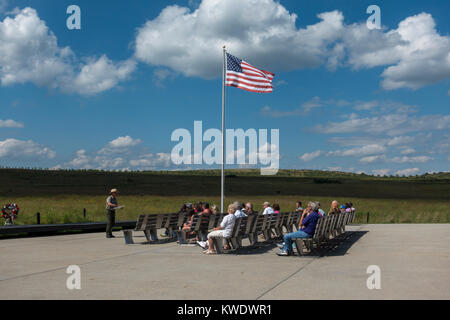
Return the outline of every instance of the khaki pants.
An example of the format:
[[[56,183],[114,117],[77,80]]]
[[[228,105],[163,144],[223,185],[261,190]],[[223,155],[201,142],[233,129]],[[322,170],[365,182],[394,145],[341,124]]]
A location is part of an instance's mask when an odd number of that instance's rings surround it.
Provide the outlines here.
[[[107,210],[107,215],[106,213],[107,219],[106,234],[109,235],[113,234],[112,233],[112,229],[115,223],[115,211],[113,210]]]

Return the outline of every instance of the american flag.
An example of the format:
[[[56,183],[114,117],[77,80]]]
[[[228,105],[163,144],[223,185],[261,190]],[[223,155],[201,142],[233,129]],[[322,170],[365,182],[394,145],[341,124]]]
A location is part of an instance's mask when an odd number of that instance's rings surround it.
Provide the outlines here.
[[[227,61],[226,80],[226,86],[233,86],[245,90],[253,92],[261,92],[261,93],[273,91],[272,81],[275,74],[271,73],[267,71],[258,69],[254,67],[246,62],[230,54],[226,53],[227,57]]]

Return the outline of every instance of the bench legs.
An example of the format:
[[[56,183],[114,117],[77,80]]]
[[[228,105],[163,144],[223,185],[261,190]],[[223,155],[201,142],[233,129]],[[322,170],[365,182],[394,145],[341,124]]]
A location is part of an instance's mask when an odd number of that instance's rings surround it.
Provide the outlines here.
[[[300,256],[311,253],[311,252],[313,249],[313,240],[309,238],[300,238],[296,239],[291,239],[294,241],[298,255]]]
[[[158,239],[156,230],[144,230],[145,238],[146,236],[147,241],[157,241]]]
[[[250,242],[251,245],[256,245],[258,242],[258,236],[257,232],[253,233],[249,233],[248,238]]]
[[[123,232],[126,245],[127,244],[134,244],[132,232],[132,230],[127,230],[123,229]]]
[[[223,252],[223,244],[224,238],[220,237],[215,237],[211,239],[213,239],[213,243],[215,250],[218,254],[222,254]]]
[[[298,238],[300,239],[291,239],[295,242],[296,246],[296,249],[299,256],[301,256],[305,254],[306,253],[308,253],[311,251],[309,241],[310,240]],[[307,252],[304,251],[305,248]]]
[[[238,239],[233,237],[234,238],[230,238],[230,240],[231,244],[234,249],[238,249],[240,247]]]
[[[200,241],[207,241],[207,239],[208,231],[206,230],[199,230],[197,234],[199,242]]]

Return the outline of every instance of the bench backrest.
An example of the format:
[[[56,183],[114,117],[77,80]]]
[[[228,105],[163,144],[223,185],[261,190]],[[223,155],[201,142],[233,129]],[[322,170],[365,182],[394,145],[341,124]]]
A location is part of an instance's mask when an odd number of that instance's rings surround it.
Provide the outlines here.
[[[140,214],[138,218],[136,223],[135,230],[140,231],[142,229],[143,223],[145,216],[145,214]]]
[[[301,217],[301,212],[293,212],[291,215],[290,219],[289,224],[290,225],[297,227],[299,226],[299,224]]]
[[[156,229],[157,225],[157,223],[158,215],[154,214],[146,214],[143,221],[142,228],[141,230],[152,230]]]
[[[320,238],[321,234],[322,227],[325,221],[325,219],[324,217],[320,217],[317,222],[314,234],[312,238],[314,239],[318,239]]]
[[[177,213],[174,213],[170,214],[159,214],[157,215],[157,219],[156,228],[173,228],[178,227],[179,215],[181,214]]]
[[[247,218],[237,218],[235,221],[235,223],[230,237],[233,238],[237,237],[241,228],[241,222],[244,221],[242,220]]]
[[[209,219],[208,230],[211,230],[219,226],[223,218],[223,214],[221,213],[217,214],[212,214]]]
[[[255,216],[253,226],[251,232],[253,233],[258,232],[263,230],[263,226],[265,222],[266,217],[264,216],[266,215],[259,214]]]

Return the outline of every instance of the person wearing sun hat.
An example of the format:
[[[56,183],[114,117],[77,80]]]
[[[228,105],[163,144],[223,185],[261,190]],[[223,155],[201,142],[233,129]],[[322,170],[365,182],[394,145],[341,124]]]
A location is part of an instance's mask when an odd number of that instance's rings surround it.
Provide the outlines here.
[[[118,190],[114,188],[115,189],[111,189],[110,194],[107,198],[106,201],[106,209],[107,213],[106,214],[107,218],[106,235],[107,238],[114,238],[113,234],[112,233],[112,229],[115,223],[115,210],[118,206],[117,198],[116,198],[118,191]]]

